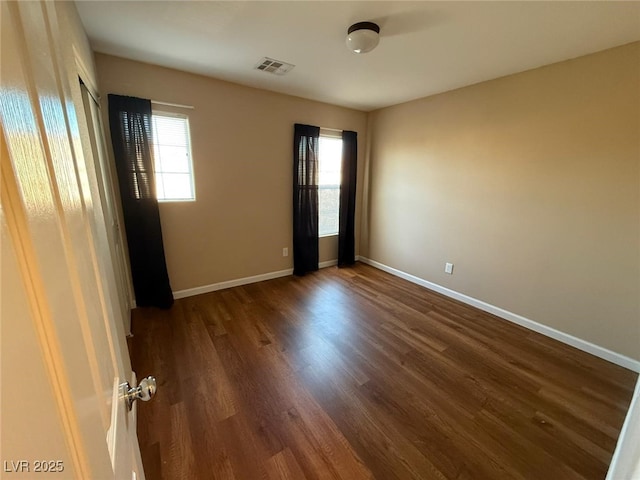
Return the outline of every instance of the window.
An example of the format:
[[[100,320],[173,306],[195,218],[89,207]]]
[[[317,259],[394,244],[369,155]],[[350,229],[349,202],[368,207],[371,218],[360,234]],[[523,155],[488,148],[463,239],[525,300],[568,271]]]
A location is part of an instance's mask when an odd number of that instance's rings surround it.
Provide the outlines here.
[[[319,139],[319,214],[319,236],[324,236],[337,235],[339,230],[339,213],[340,195],[342,152],[342,138],[321,135]]]
[[[156,194],[158,201],[195,201],[195,191],[193,177],[193,171],[190,142],[189,124],[187,116],[172,113],[154,112],[152,116],[154,167],[156,183]]]

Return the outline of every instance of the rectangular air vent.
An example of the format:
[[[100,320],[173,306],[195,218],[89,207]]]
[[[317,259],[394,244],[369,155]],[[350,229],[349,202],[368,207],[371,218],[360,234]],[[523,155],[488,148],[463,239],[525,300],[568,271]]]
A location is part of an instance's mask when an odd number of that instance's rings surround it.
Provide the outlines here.
[[[255,66],[256,69],[264,72],[271,73],[277,75],[284,75],[296,66],[285,62],[265,57]]]

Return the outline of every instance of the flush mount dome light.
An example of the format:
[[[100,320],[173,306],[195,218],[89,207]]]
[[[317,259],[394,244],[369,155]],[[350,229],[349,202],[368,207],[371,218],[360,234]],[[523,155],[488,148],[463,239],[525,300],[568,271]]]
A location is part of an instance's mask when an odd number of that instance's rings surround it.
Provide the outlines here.
[[[372,22],[358,22],[349,27],[346,42],[348,48],[355,53],[366,53],[374,49],[379,44],[379,35],[380,29],[378,25]]]

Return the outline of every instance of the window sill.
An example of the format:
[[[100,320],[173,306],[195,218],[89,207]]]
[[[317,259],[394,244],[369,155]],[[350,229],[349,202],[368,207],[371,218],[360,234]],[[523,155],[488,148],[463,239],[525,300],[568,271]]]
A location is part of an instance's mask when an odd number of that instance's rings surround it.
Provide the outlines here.
[[[325,234],[319,235],[319,238],[332,237],[337,237],[339,235],[336,231],[336,233]]]
[[[158,203],[185,203],[194,202],[197,200],[193,199],[158,199]]]

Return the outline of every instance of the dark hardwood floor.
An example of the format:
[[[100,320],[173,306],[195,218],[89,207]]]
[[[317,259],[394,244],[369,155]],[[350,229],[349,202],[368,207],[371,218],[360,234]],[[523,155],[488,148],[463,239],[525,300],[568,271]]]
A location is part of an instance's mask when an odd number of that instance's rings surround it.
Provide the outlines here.
[[[139,376],[156,375],[159,387],[155,399],[139,406],[138,432],[147,479],[211,479],[266,480],[359,479],[604,479],[638,374],[632,372],[368,266],[359,264],[349,269],[328,268],[302,278],[288,277],[178,300],[170,311],[137,308],[133,316],[132,363]]]

